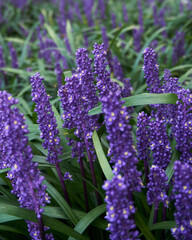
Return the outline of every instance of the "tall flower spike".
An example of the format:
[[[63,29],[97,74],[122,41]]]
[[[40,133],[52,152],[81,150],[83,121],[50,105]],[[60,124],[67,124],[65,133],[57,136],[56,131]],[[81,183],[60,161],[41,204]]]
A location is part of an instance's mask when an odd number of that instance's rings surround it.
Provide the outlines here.
[[[12,65],[13,68],[18,68],[18,61],[16,52],[11,42],[9,42],[8,45],[10,53]]]
[[[78,65],[77,72],[70,78],[65,78],[66,84],[59,91],[59,95],[61,99],[61,106],[64,111],[63,118],[65,122],[63,126],[69,129],[76,128],[75,134],[81,141],[76,141],[72,139],[69,140],[69,145],[72,145],[72,157],[77,157],[81,165],[81,160],[84,156],[84,151],[87,151],[87,155],[89,160],[94,185],[97,187],[97,185],[93,165],[93,160],[95,156],[93,145],[91,138],[94,130],[98,128],[98,116],[89,116],[88,112],[91,108],[95,107],[98,102],[98,98],[96,96],[96,91],[94,83],[94,77],[91,65],[91,60],[88,55],[88,50],[81,48],[77,50],[76,57],[77,67]],[[97,191],[96,193],[97,200],[100,204],[100,198]]]
[[[191,179],[192,173],[192,166],[186,163],[184,164],[183,165],[180,161],[176,161],[174,165],[174,183],[173,190],[175,193],[174,198],[175,196],[175,207],[177,212],[174,214],[177,227],[176,227],[172,229],[172,233],[175,239],[178,240],[183,239],[187,240],[188,239],[192,239],[192,177]]]
[[[58,158],[60,157],[58,156],[62,154],[62,148],[60,145],[59,131],[57,127],[56,119],[53,112],[52,107],[49,101],[50,97],[47,94],[44,86],[42,82],[45,78],[41,77],[39,73],[37,73],[33,76],[31,76],[30,83],[31,81],[32,90],[32,94],[31,92],[32,99],[36,104],[35,111],[37,112],[38,118],[37,122],[39,125],[39,129],[41,130],[41,134],[40,137],[45,140],[44,141],[42,145],[46,149],[48,149],[48,152],[47,161],[53,164],[55,164],[59,177],[66,201],[67,201],[69,205],[70,203],[67,191],[62,175],[60,168],[59,163],[62,160]]]
[[[147,90],[151,92],[149,93],[160,93],[161,85],[160,83],[161,81],[159,77],[159,66],[157,62],[157,58],[156,54],[154,50],[148,47],[143,51],[144,57],[144,63],[143,68],[147,85],[148,86]]]
[[[108,226],[107,230],[111,231],[110,238],[111,240],[115,240],[119,239],[124,240],[130,239],[134,240],[138,239],[139,232],[136,230],[136,226],[133,219],[133,214],[134,214],[136,210],[133,203],[132,199],[129,198],[130,194],[130,192],[125,182],[125,177],[120,176],[122,175],[117,175],[110,181],[105,181],[103,188],[106,192],[106,196],[105,200],[107,204],[107,208],[106,217],[105,217],[109,223]]]
[[[146,178],[146,183],[148,183],[148,167],[150,159],[150,128],[149,130],[150,123],[150,119],[151,119],[148,115],[143,112],[142,112],[138,114],[137,123],[137,129],[136,133],[137,137],[137,142],[138,156],[144,163],[145,172]]]
[[[147,185],[148,190],[147,195],[147,200],[149,204],[150,205],[154,204],[155,208],[154,220],[154,224],[156,222],[157,212],[159,205],[160,202],[163,202],[164,206],[168,207],[168,203],[169,203],[167,194],[166,193],[168,185],[166,182],[168,181],[168,178],[164,170],[161,169],[161,167],[155,165],[151,165],[153,166],[150,169],[149,179],[149,183]]]
[[[100,93],[99,93],[101,98],[108,95],[110,91],[115,92],[119,90],[118,85],[114,82],[111,81],[109,72],[106,68],[108,64],[107,57],[107,53],[105,49],[104,51],[104,44],[98,45],[96,42],[94,45],[94,49],[92,53],[94,54],[94,65],[97,83],[97,86]]]
[[[0,169],[10,167],[11,169],[8,173],[8,177],[11,181],[13,189],[12,191],[17,197],[21,207],[29,209],[34,210],[37,216],[38,222],[39,223],[35,223],[27,221],[28,228],[31,238],[35,240],[44,239],[48,240],[53,239],[52,234],[45,234],[44,231],[48,228],[44,228],[41,215],[44,210],[42,207],[44,207],[46,203],[49,203],[49,198],[46,192],[46,186],[42,184],[44,177],[40,176],[40,172],[37,168],[38,164],[31,161],[33,156],[31,147],[27,145],[28,143],[28,137],[26,136],[29,132],[25,123],[25,119],[23,114],[20,114],[19,110],[15,107],[13,108],[11,107],[19,102],[5,91],[2,92],[0,92],[0,136],[1,134],[0,143],[0,157],[2,161],[0,164]]]
[[[160,120],[157,118],[156,120],[152,120],[150,124],[150,147],[152,151],[153,159],[153,164],[158,166],[165,170],[169,163],[171,159],[171,152],[170,141],[169,141],[164,120]]]
[[[133,146],[133,142],[131,132],[131,127],[129,124],[129,120],[130,118],[127,109],[122,105],[123,101],[120,102],[121,93],[118,91],[115,93],[110,92],[108,96],[102,98],[103,111],[105,115],[105,119],[108,136],[107,137],[110,145],[109,154],[111,156],[111,162],[114,163],[113,171],[116,176],[110,181],[106,181],[103,187],[106,191],[107,213],[106,217],[110,223],[108,228],[111,232],[111,239],[127,239],[128,236],[132,236],[132,239],[137,239],[138,235],[138,231],[135,230],[135,225],[133,219],[133,214],[135,210],[133,203],[132,194],[133,191],[141,191],[143,184],[140,178],[140,172],[138,172],[136,165],[138,161],[136,157],[135,147]],[[123,177],[119,175],[123,173]]]
[[[176,102],[177,108],[177,112],[175,118],[175,120],[172,126],[172,131],[173,135],[175,138],[177,143],[176,148],[177,149],[181,152],[180,161],[184,163],[188,163],[191,164],[192,162],[192,151],[191,153],[192,145],[192,140],[191,142],[192,136],[192,109],[191,105],[192,99],[192,95],[189,90],[183,89],[181,89],[181,90],[177,92],[178,99],[180,99]]]

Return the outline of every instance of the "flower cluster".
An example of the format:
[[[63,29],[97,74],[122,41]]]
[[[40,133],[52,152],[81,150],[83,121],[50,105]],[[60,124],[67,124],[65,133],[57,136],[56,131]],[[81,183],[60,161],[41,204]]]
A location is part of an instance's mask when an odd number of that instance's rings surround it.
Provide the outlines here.
[[[187,163],[191,164],[192,162],[192,151],[191,153],[192,145],[191,139],[192,137],[192,109],[191,105],[192,99],[192,94],[190,94],[189,90],[181,89],[178,93],[178,99],[179,99],[176,104],[177,104],[177,114],[175,117],[175,123],[172,127],[172,131],[173,135],[175,138],[177,143],[176,147],[181,153],[180,159],[183,163]]]
[[[145,172],[146,176],[146,181],[148,184],[148,166],[150,158],[150,130],[149,125],[150,127],[150,121],[151,117],[147,117],[149,116],[143,112],[141,112],[138,114],[137,123],[137,129],[136,133],[137,137],[137,143],[138,155],[139,159],[143,161],[144,163]]]
[[[43,147],[48,150],[47,162],[48,161],[54,164],[60,161],[61,160],[57,158],[62,154],[62,148],[60,145],[60,138],[58,137],[59,131],[57,127],[56,119],[53,112],[52,107],[49,101],[50,97],[47,94],[44,86],[42,82],[45,78],[41,77],[39,73],[38,73],[31,77],[30,83],[31,81],[32,91],[32,99],[36,104],[35,110],[38,114],[38,118],[37,122],[38,122],[41,133],[40,137],[45,140],[43,143]]]
[[[67,180],[71,180],[72,181],[73,180],[72,176],[69,172],[65,172],[64,177],[65,182]]]
[[[12,65],[13,68],[18,68],[18,61],[16,52],[11,42],[9,42],[8,45],[10,53]]]
[[[175,65],[179,60],[183,55],[184,57],[185,51],[185,41],[184,32],[182,32],[176,31],[175,37],[173,39],[173,53],[172,57],[173,65]]]
[[[150,205],[155,204],[155,208],[158,208],[159,202],[163,202],[164,204],[164,206],[168,207],[168,203],[169,203],[167,194],[166,193],[168,185],[166,182],[168,181],[168,178],[164,170],[162,170],[159,166],[153,165],[152,166],[150,169],[149,179],[149,183],[147,185],[148,190],[147,195],[147,200]]]
[[[103,111],[105,115],[106,126],[108,134],[107,138],[110,144],[109,155],[111,156],[111,160],[114,164],[113,169],[115,176],[111,181],[107,181],[103,187],[106,191],[107,213],[106,217],[110,223],[108,228],[111,232],[111,239],[127,239],[128,235],[132,239],[137,239],[138,233],[135,229],[135,225],[133,219],[133,214],[135,210],[132,199],[132,191],[141,191],[143,184],[140,178],[140,172],[138,172],[136,165],[138,161],[136,157],[135,147],[133,146],[133,142],[131,132],[131,127],[128,123],[130,118],[126,107],[122,106],[123,102],[120,102],[121,93],[118,91],[115,93],[109,92],[108,96],[102,98]],[[123,177],[120,175],[123,174]]]
[[[109,222],[108,227],[107,229],[111,231],[110,238],[111,240],[115,240],[119,239],[124,240],[131,239],[135,240],[138,239],[139,232],[136,230],[136,226],[132,217],[136,210],[135,209],[132,198],[132,194],[129,188],[127,188],[125,177],[123,177],[119,174],[114,177],[111,181],[105,181],[103,188],[106,192],[106,196],[105,200],[107,203],[107,207],[106,218]]]
[[[86,140],[89,145],[88,150],[92,151],[92,141],[89,140],[91,137],[94,130],[98,128],[98,116],[89,116],[88,113],[89,110],[95,107],[98,102],[98,99],[96,95],[96,90],[94,84],[94,77],[91,65],[91,60],[86,49],[81,48],[77,50],[76,56],[77,66],[78,66],[77,71],[71,78],[65,78],[66,83],[65,86],[62,86],[59,91],[59,95],[61,99],[61,106],[64,111],[62,117],[65,121],[63,126],[69,129],[76,128],[75,134],[79,139],[84,141],[78,142],[72,139],[69,140],[69,144],[73,146],[72,152],[73,156],[84,157],[83,152],[85,148],[85,144],[84,140]]]
[[[109,92],[113,92],[115,93],[118,89],[118,85],[115,83],[111,81],[109,72],[106,68],[108,64],[108,61],[106,60],[107,56],[107,53],[105,49],[104,51],[104,44],[98,45],[97,42],[94,46],[94,52],[93,50],[94,58],[94,64],[97,83],[97,86],[100,93],[100,97],[107,96],[108,96]]]
[[[177,227],[172,229],[172,233],[176,240],[184,239],[186,240],[192,238],[192,177],[191,179],[192,173],[192,169],[191,165],[187,164],[188,163],[183,164],[179,161],[176,161],[174,167],[174,183],[173,192],[175,192],[175,207],[177,212],[174,214],[177,226]]]
[[[17,197],[20,203],[21,207],[29,209],[34,210],[37,216],[39,224],[35,223],[28,222],[29,231],[32,239],[41,239],[44,231],[41,218],[41,215],[44,209],[40,207],[44,207],[46,203],[49,203],[49,197],[45,191],[47,186],[42,184],[44,177],[40,176],[40,172],[37,168],[38,164],[31,161],[33,156],[31,147],[27,145],[28,143],[28,139],[26,135],[29,132],[25,123],[24,115],[19,113],[19,111],[16,107],[12,108],[11,107],[19,102],[6,92],[4,91],[0,93],[0,131],[1,135],[0,142],[0,154],[2,161],[0,164],[0,167],[3,168],[10,167],[11,169],[8,173],[8,177],[11,181],[13,189],[12,191]],[[46,235],[46,239],[53,239],[52,235]]]
[[[157,62],[156,55],[154,50],[148,47],[143,51],[144,57],[144,63],[143,68],[147,85],[148,86],[147,90],[151,92],[149,93],[160,93],[161,81],[159,78],[159,66]]]
[[[163,120],[156,119],[156,120],[151,121],[150,126],[150,147],[152,151],[153,159],[153,164],[158,166],[165,170],[169,163],[171,158],[171,149],[170,144],[167,133],[166,128],[166,126]]]

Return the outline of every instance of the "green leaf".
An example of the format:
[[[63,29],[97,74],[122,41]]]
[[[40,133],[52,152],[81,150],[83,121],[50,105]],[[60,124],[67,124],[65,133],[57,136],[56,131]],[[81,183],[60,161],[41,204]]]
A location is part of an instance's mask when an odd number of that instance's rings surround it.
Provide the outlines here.
[[[75,215],[73,211],[66,201],[61,195],[48,181],[44,180],[44,183],[47,187],[47,189],[46,189],[48,193],[52,196],[59,205],[64,212],[69,218],[74,225],[76,225],[78,223],[78,219],[76,215]]]
[[[125,98],[121,99],[125,101],[124,105],[128,107],[135,106],[143,105],[156,104],[176,104],[177,99],[178,99],[176,94],[170,93],[160,94],[146,93],[142,93],[144,94],[140,94],[132,96]],[[89,111],[89,115],[95,115],[101,113],[102,113],[101,108],[102,108],[101,105],[97,107],[92,109]]]
[[[168,229],[174,228],[176,226],[176,222],[174,221],[163,221],[165,222],[161,222],[150,225],[149,228],[151,231],[153,230]]]
[[[27,46],[28,46],[33,33],[39,23],[37,23],[39,22],[35,23],[33,27],[31,29],[28,35],[28,36],[25,41],[23,47],[21,55],[19,59],[19,66],[22,66],[23,62],[24,62],[26,57],[27,57],[27,49],[28,51]]]
[[[22,234],[24,233],[20,230],[16,230],[18,229],[8,226],[4,225],[0,225],[0,232],[3,231],[13,232],[16,233]]]
[[[192,73],[192,68],[190,69],[177,80],[181,83],[183,83],[187,78],[187,77],[191,75]]]
[[[92,138],[93,140],[94,146],[97,156],[98,159],[102,170],[107,180],[111,180],[113,177],[112,168],[111,170],[110,164],[109,164],[107,159],[102,148],[98,135],[96,131],[94,131]]]
[[[5,168],[0,170],[0,174],[8,171],[12,169],[10,168]]]
[[[2,213],[0,213],[0,223],[2,223],[12,221],[19,220],[22,218],[17,217]]]
[[[106,204],[103,204],[93,209],[84,216],[81,219],[75,227],[74,230],[80,233],[83,233],[88,226],[100,215],[106,211]],[[71,237],[70,236],[68,240],[73,240],[75,239]]]
[[[75,53],[76,49],[74,43],[74,41],[72,33],[72,29],[71,24],[69,20],[67,20],[66,27],[66,31],[70,46],[72,53]]]
[[[53,219],[44,215],[42,215],[43,222],[45,226],[50,227],[51,229],[66,235],[68,236],[72,236],[74,239],[79,240],[88,240],[90,239],[80,234],[70,227],[63,223],[55,219]],[[30,221],[35,222],[37,222],[36,214],[31,210],[26,209],[11,205],[7,203],[6,204],[6,200],[0,200],[0,212],[6,214],[13,216]]]
[[[142,215],[140,215],[137,211],[135,214],[135,219],[134,217],[135,223],[136,225],[144,236],[145,236],[146,240],[155,240],[155,238],[148,227],[145,222],[147,222],[143,219]]]

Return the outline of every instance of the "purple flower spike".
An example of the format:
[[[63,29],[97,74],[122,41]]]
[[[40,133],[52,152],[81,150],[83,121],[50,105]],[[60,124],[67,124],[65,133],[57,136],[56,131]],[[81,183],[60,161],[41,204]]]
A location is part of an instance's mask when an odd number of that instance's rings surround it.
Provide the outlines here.
[[[103,188],[106,192],[106,196],[105,200],[107,204],[107,207],[106,218],[109,222],[107,230],[111,231],[110,238],[112,240],[116,240],[118,239],[125,240],[129,239],[136,240],[138,239],[139,232],[136,230],[136,226],[133,219],[133,215],[136,211],[133,203],[131,193],[129,188],[127,188],[125,177],[120,176],[122,175],[117,175],[110,181],[105,181]]]
[[[123,3],[122,5],[123,19],[125,23],[128,23],[129,20],[127,11],[126,4]]]
[[[39,124],[39,128],[41,131],[40,137],[45,140],[44,141],[42,145],[46,149],[48,149],[48,152],[47,161],[53,164],[55,164],[59,177],[64,195],[65,198],[70,206],[70,202],[65,184],[62,175],[60,168],[59,163],[62,160],[58,158],[60,157],[58,156],[62,154],[62,149],[63,149],[60,145],[59,131],[57,127],[56,119],[53,112],[52,107],[49,101],[50,97],[50,96],[47,95],[45,88],[42,82],[45,78],[41,77],[39,73],[34,74],[36,75],[31,76],[30,83],[31,81],[32,90],[32,94],[31,92],[32,99],[36,104],[35,111],[37,112],[38,118],[37,123]]]
[[[58,136],[59,132],[54,114],[52,110],[52,107],[49,101],[50,97],[50,96],[47,95],[45,88],[42,82],[45,78],[41,77],[39,73],[38,73],[31,77],[30,83],[31,81],[32,91],[32,101],[36,102],[36,106],[35,110],[38,114],[38,118],[37,122],[41,131],[41,138],[45,140],[43,143],[43,147],[48,150],[48,152],[47,161],[53,164],[54,164],[61,161],[58,157],[62,154],[62,147],[60,147],[60,139]]]
[[[147,86],[148,86],[147,90],[151,92],[149,93],[160,93],[160,87],[161,87],[160,83],[161,81],[159,77],[159,66],[157,62],[157,58],[156,54],[154,50],[148,47],[143,51],[144,57],[144,63],[143,68],[146,80]]]
[[[71,180],[73,180],[72,176],[69,172],[65,172],[64,177],[65,182],[67,180],[73,181]]]
[[[161,120],[157,119],[150,122],[150,146],[152,151],[153,157],[153,164],[158,166],[165,170],[169,163],[171,158],[171,150],[170,143],[168,137],[164,120]]]
[[[18,64],[17,55],[15,50],[11,42],[9,42],[8,45],[10,53],[12,65],[13,68],[18,68]]]
[[[10,167],[11,169],[8,173],[7,177],[11,180],[12,186],[13,188],[12,193],[16,195],[21,207],[33,210],[37,214],[38,223],[35,223],[27,221],[28,225],[28,229],[33,240],[34,239],[53,239],[52,235],[46,234],[44,238],[44,231],[49,228],[44,229],[42,220],[41,215],[43,213],[45,204],[50,202],[49,197],[45,191],[47,186],[43,184],[44,177],[40,176],[40,172],[37,168],[38,164],[31,161],[33,156],[31,147],[27,145],[28,143],[28,137],[26,136],[29,132],[25,123],[25,119],[23,114],[20,114],[19,110],[15,107],[13,108],[11,107],[19,102],[5,91],[2,92],[0,92],[0,136],[1,134],[0,143],[0,157],[1,155],[0,169]]]
[[[104,96],[108,96],[108,95],[110,91],[115,92],[119,89],[117,84],[111,81],[109,72],[106,68],[108,64],[107,57],[107,53],[105,49],[104,51],[104,44],[98,45],[97,42],[94,46],[94,51],[92,52],[94,55],[94,61],[95,73],[97,76],[96,78],[97,82],[97,86],[100,93],[101,98]]]
[[[150,155],[150,131],[149,127],[150,125],[150,121],[151,117],[147,117],[149,116],[143,112],[142,112],[138,114],[137,123],[137,129],[136,133],[137,137],[137,143],[138,155],[139,159],[143,160],[144,164],[145,171],[146,177],[146,181],[148,184],[148,166],[150,158],[149,153]]]
[[[147,200],[149,204],[150,205],[155,204],[155,209],[158,209],[159,202],[163,202],[164,206],[168,207],[169,202],[168,199],[166,192],[168,185],[166,182],[168,181],[168,178],[164,170],[163,170],[159,167],[155,165],[152,165],[151,169],[150,167],[149,182],[147,185],[148,190],[147,195]]]
[[[173,54],[172,58],[173,62],[173,67],[178,62],[181,57],[185,55],[185,37],[183,32],[181,32],[177,31],[174,38],[173,39]]]
[[[184,164],[178,161],[176,161],[174,167],[174,185],[173,190],[175,193],[174,198],[175,196],[175,207],[177,212],[174,214],[177,227],[176,227],[172,229],[172,233],[175,239],[178,240],[183,239],[185,240],[192,239],[192,177],[191,179],[192,173],[192,166],[186,163]]]
[[[141,187],[140,172],[137,171],[136,165],[138,161],[136,157],[135,146],[134,148],[131,132],[131,127],[129,124],[130,117],[126,108],[126,107],[122,106],[123,102],[124,101],[120,101],[121,93],[119,92],[114,93],[110,92],[108,96],[101,99],[103,107],[103,111],[105,115],[106,126],[108,134],[107,138],[110,144],[109,153],[111,157],[111,162],[115,163],[114,170],[114,174],[122,173],[126,176],[127,184],[131,191],[140,191]]]

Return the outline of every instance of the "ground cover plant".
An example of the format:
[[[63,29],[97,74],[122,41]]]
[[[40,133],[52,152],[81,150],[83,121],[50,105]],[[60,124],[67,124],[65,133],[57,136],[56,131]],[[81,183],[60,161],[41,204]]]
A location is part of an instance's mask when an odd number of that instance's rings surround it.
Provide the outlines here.
[[[65,239],[72,240],[107,239],[115,240],[142,239],[153,240],[170,239],[185,240],[192,239],[192,144],[191,140],[192,136],[192,66],[191,62],[192,52],[192,1],[152,0],[141,1],[85,0],[74,1],[68,0],[51,0],[47,1],[29,0],[0,1],[0,190],[0,240],[20,239],[56,240]]]

